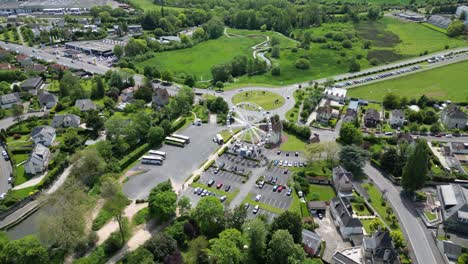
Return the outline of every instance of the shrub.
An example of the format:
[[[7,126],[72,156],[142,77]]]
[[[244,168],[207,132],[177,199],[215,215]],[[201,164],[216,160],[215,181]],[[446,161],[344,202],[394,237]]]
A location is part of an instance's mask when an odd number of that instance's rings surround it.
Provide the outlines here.
[[[274,66],[272,69],[272,75],[275,76],[279,76],[281,73],[280,67],[278,66]]]
[[[196,175],[193,180],[193,182],[198,182],[200,178],[200,175]]]
[[[301,59],[296,60],[295,65],[296,68],[306,70],[304,69],[309,69],[310,67],[310,63],[307,59],[299,58]]]

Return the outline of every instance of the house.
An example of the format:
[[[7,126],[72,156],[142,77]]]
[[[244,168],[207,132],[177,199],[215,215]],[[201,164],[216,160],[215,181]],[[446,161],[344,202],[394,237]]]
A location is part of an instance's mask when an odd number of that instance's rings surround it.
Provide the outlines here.
[[[372,108],[368,108],[365,114],[364,118],[364,122],[366,127],[376,127],[380,120],[380,115],[378,111],[376,109]]]
[[[438,15],[432,15],[428,18],[427,22],[435,26],[445,29],[451,24],[452,20],[448,17],[446,17]]]
[[[119,97],[119,101],[123,103],[126,103],[133,99],[134,93],[136,92],[137,88],[138,87],[130,87],[122,90],[120,95]]]
[[[20,104],[21,102],[20,98],[18,93],[11,93],[4,95],[0,96],[0,100],[1,108],[4,109],[8,109],[12,107],[12,106],[16,104]]]
[[[404,125],[405,119],[405,115],[403,111],[398,109],[399,110],[392,110],[390,113],[390,125],[393,127],[401,127]]]
[[[445,185],[441,185],[437,186],[437,191],[439,198],[441,202],[442,214],[444,228],[451,232],[458,233],[465,235],[468,235],[468,185],[458,184],[449,184]]]
[[[133,25],[128,25],[128,27],[127,27],[129,32],[134,34],[137,33],[141,33],[143,30],[141,25],[137,24]]]
[[[450,142],[449,144],[450,150],[450,154],[457,154],[468,155],[468,143],[460,142]]]
[[[441,121],[447,128],[452,129],[464,129],[468,120],[467,114],[460,109],[460,107],[454,104],[449,104],[441,113]]]
[[[32,58],[22,54],[20,54],[16,56],[16,59],[21,66],[24,67],[29,66],[33,64]]]
[[[0,63],[0,70],[16,70],[15,66],[14,68],[10,63]]]
[[[37,144],[40,144],[46,146],[50,146],[53,142],[55,139],[56,135],[55,130],[53,127],[49,126],[39,126],[34,128],[33,127],[31,134],[31,138],[37,146]]]
[[[52,126],[55,128],[67,128],[71,127],[75,128],[79,127],[80,123],[80,117],[76,115],[72,114],[66,114],[62,115],[60,114],[56,114],[53,119],[52,122]]]
[[[309,256],[312,257],[317,256],[320,251],[322,240],[322,239],[317,233],[307,230],[303,229],[302,232],[302,242],[304,249]]]
[[[317,120],[318,122],[327,124],[330,119],[333,118],[338,118],[339,114],[339,111],[335,109],[332,108],[330,99],[327,99],[324,105],[319,107],[317,110]]]
[[[52,94],[48,92],[43,92],[38,96],[38,100],[41,107],[46,107],[44,108],[50,109],[54,107],[58,102],[58,100],[57,96]]]
[[[65,71],[69,68],[65,66],[60,64],[55,63],[50,65],[49,66],[50,70],[53,71],[57,72],[57,73],[61,71]]]
[[[363,232],[363,226],[360,220],[353,217],[353,212],[351,204],[348,199],[338,196],[331,199],[330,210],[331,214],[335,225],[338,229],[341,235],[344,240],[350,240],[351,238],[355,238],[359,236],[362,236]]]
[[[345,197],[349,198],[353,197],[353,185],[352,180],[353,176],[351,172],[349,172],[341,166],[338,166],[333,169],[332,174],[333,184],[337,193],[339,197]]]
[[[448,259],[453,261],[456,263],[459,257],[462,253],[463,247],[450,241],[444,240],[437,240],[437,247],[439,248],[440,252],[444,254]]]
[[[371,237],[365,237],[362,244],[363,256],[363,263],[384,264],[399,264],[399,255],[395,248],[394,244],[389,231],[385,230],[386,231],[377,231],[373,233]]]
[[[346,111],[346,112],[343,118],[343,122],[354,122],[356,120],[357,116],[357,111],[356,111],[353,109],[348,108]]]
[[[42,77],[33,77],[25,80],[21,85],[21,89],[26,92],[29,92],[30,94],[37,95],[38,91],[41,87],[43,83],[43,81]]]
[[[330,264],[361,264],[362,256],[362,251],[360,246],[356,246],[358,247],[345,248],[340,250],[336,252],[335,253],[332,257]]]
[[[28,174],[37,174],[41,173],[45,171],[50,160],[50,150],[46,147],[40,144],[37,144],[31,153],[24,165],[25,172]]]
[[[310,201],[307,203],[307,207],[310,212],[312,215],[316,215],[320,214],[325,215],[327,206],[325,202],[323,201]]]
[[[327,88],[324,93],[325,97],[326,98],[340,103],[344,104],[346,97],[347,90],[342,88],[338,88],[332,87],[334,88]]]
[[[158,86],[153,89],[153,93],[152,102],[154,107],[162,107],[168,104],[169,102],[169,94],[166,88],[159,86]]]
[[[42,73],[46,71],[47,70],[47,66],[40,64],[31,64],[33,65],[29,65],[25,67],[25,71],[29,71],[38,73]]]
[[[88,99],[77,99],[74,106],[78,108],[80,111],[85,112],[90,110],[94,110],[97,109],[96,105],[94,104],[92,100]]]
[[[464,20],[467,21],[468,19],[468,6],[463,5],[458,7],[457,6],[456,12],[455,14],[457,18],[460,18],[464,12],[465,17]]]

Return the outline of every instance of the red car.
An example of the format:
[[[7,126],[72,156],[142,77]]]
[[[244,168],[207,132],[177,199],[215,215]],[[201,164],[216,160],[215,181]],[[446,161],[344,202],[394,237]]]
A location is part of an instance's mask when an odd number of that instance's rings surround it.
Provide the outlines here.
[[[282,191],[284,187],[283,186],[279,186],[277,190],[278,193]]]
[[[224,185],[222,183],[218,183],[216,186],[217,189],[219,189]]]

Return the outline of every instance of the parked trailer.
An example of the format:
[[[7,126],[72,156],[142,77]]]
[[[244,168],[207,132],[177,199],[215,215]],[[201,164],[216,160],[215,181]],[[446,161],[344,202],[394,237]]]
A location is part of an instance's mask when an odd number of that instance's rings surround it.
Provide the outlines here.
[[[182,139],[173,137],[169,137],[169,136],[165,138],[165,143],[170,144],[182,146],[185,146],[186,145],[186,141]]]
[[[163,165],[163,158],[158,156],[154,156],[146,155],[148,156],[143,156],[141,162],[142,160],[142,164]]]
[[[190,142],[190,138],[187,136],[180,135],[176,134],[171,134],[171,137],[181,139],[185,141],[186,143],[184,144],[189,144]]]
[[[162,151],[152,150],[151,150],[147,153],[150,155],[155,156],[159,156],[163,158],[164,160],[166,157],[166,153]]]

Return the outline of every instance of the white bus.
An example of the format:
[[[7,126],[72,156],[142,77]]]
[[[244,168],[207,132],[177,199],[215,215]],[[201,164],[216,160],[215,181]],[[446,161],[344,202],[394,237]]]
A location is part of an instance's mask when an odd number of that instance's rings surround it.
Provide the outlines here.
[[[163,158],[158,156],[151,156],[147,155],[142,157],[142,164],[147,164],[162,165],[163,163]]]
[[[224,138],[219,134],[217,134],[216,137],[217,143],[220,145],[224,144]]]
[[[150,155],[155,156],[159,156],[163,158],[164,160],[166,157],[166,153],[162,151],[152,150],[151,150],[147,153]]]
[[[180,135],[176,134],[171,134],[171,137],[181,139],[185,141],[186,143],[184,144],[189,144],[190,142],[190,138],[187,136]]]
[[[165,143],[170,144],[182,146],[185,146],[186,144],[186,140],[180,139],[181,138],[169,137],[169,136],[165,138]]]

